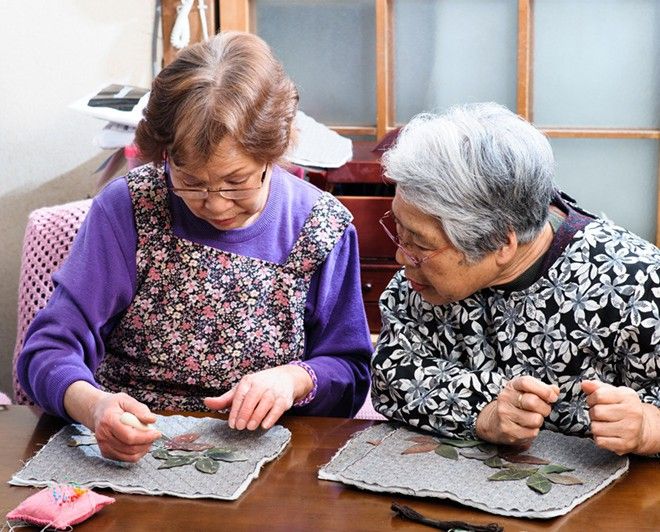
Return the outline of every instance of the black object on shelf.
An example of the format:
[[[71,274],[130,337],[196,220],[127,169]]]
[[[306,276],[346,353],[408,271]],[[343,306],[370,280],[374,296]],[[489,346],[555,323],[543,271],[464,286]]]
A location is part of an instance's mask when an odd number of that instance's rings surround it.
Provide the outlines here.
[[[123,111],[131,111],[139,101],[149,90],[127,85],[113,84],[106,87],[99,92],[88,101],[88,106],[93,107],[107,107]]]

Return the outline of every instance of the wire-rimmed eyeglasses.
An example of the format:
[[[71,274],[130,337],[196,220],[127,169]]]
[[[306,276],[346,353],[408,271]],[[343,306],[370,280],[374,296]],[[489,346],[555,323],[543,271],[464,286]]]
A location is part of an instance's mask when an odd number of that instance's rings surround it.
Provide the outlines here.
[[[168,187],[169,190],[181,198],[191,200],[204,200],[208,198],[210,194],[215,193],[226,199],[235,200],[242,200],[252,197],[257,191],[261,189],[265,180],[268,164],[266,164],[260,179],[260,184],[256,187],[228,189],[192,188]],[[170,170],[182,171],[174,165],[171,161],[167,161]]]
[[[411,264],[413,267],[420,267],[425,262],[452,247],[451,244],[445,245],[438,249],[432,251],[426,255],[418,256],[414,254],[407,249],[406,244],[401,241],[399,237],[392,232],[386,225],[386,220],[395,220],[392,211],[387,211],[379,221],[385,232],[388,236]]]

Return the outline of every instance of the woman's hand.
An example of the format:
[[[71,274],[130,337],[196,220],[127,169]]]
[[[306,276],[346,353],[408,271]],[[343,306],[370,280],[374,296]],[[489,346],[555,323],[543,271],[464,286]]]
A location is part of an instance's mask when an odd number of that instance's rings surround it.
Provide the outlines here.
[[[211,409],[220,410],[231,407],[228,422],[230,428],[254,430],[260,426],[264,429],[271,428],[284,412],[291,408],[295,401],[307,395],[312,389],[313,383],[308,373],[301,367],[294,365],[284,365],[244,376],[236,387],[219,397],[204,399],[206,406]]]
[[[147,406],[139,402],[125,393],[108,393],[98,389],[83,381],[77,381],[67,389],[64,400],[67,413],[74,419],[81,422],[94,432],[102,455],[107,458],[128,462],[137,462],[149,451],[153,442],[162,436],[156,429],[147,430],[139,429],[126,425],[119,420],[124,411],[134,414],[143,424],[155,423],[156,419]]]
[[[530,376],[521,376],[509,381],[499,394],[496,400],[486,405],[477,418],[476,425],[476,433],[479,438],[495,443],[527,448],[538,434],[544,420],[551,412],[552,405],[559,397],[559,388],[555,385],[550,385]]]
[[[616,387],[606,383],[591,380],[581,382],[582,389],[587,396],[593,439],[597,446],[610,450],[620,455],[628,453],[647,454],[652,454],[660,452],[660,409],[650,404],[643,404],[638,395],[633,389],[626,387]]]

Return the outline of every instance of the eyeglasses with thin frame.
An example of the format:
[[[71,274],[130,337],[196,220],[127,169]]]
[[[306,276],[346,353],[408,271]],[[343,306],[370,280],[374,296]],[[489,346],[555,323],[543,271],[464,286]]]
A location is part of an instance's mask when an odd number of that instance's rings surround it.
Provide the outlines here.
[[[420,257],[416,256],[407,249],[405,244],[401,241],[399,237],[390,231],[386,224],[386,220],[395,220],[392,211],[387,211],[379,221],[380,224],[388,236],[411,264],[415,267],[419,267],[425,262],[452,247],[450,244],[441,247],[441,248],[434,250],[427,255]]]
[[[191,200],[205,200],[213,193],[220,194],[221,197],[232,200],[241,200],[249,198],[255,195],[257,190],[261,190],[266,177],[268,167],[267,163],[260,178],[260,183],[258,187],[227,189],[193,188],[167,187],[169,190],[181,198]],[[168,159],[167,164],[170,170],[183,171],[177,167]]]

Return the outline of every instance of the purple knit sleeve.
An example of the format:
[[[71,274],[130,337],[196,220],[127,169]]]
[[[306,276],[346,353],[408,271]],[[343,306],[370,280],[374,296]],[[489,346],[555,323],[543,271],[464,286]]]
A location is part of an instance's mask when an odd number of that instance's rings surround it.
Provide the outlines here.
[[[73,382],[80,380],[96,385],[93,374],[105,354],[103,338],[114,326],[116,317],[130,304],[134,294],[136,278],[135,267],[136,234],[130,197],[125,180],[117,180],[110,184],[95,200],[75,240],[69,257],[60,270],[53,275],[55,289],[46,307],[38,313],[27,331],[23,349],[17,361],[17,371],[21,385],[34,401],[46,411],[67,418],[63,403],[64,393]]]
[[[306,339],[305,362],[317,376],[316,396],[306,405],[294,408],[294,413],[342,417],[351,417],[360,409],[369,391],[370,383],[370,362],[372,346],[364,309],[361,290],[358,246],[355,228],[351,224],[313,279],[308,296],[305,324]]]

